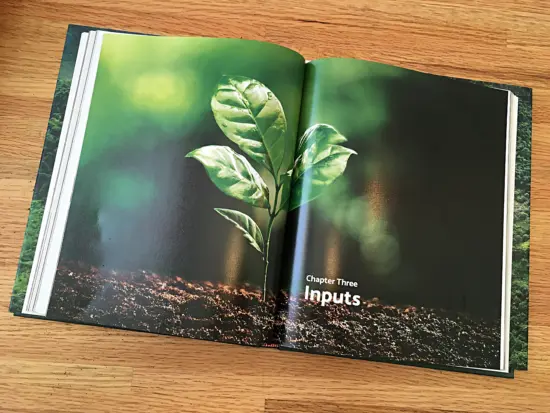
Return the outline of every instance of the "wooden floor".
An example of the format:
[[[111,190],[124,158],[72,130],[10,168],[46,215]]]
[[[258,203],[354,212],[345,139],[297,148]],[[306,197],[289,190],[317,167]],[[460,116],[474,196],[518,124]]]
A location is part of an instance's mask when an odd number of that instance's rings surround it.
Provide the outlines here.
[[[212,0],[1,0],[0,5],[0,412],[305,412],[492,412],[550,412],[550,3],[546,0],[461,0],[457,1],[335,0],[300,1]],[[326,56],[342,56],[369,59],[439,74],[530,86],[534,89],[531,300],[530,309],[529,372],[518,372],[514,380],[492,378],[375,363],[250,348],[12,317],[7,309],[63,45],[67,23],[73,23],[161,34],[237,37],[267,40],[294,48],[310,59]]]

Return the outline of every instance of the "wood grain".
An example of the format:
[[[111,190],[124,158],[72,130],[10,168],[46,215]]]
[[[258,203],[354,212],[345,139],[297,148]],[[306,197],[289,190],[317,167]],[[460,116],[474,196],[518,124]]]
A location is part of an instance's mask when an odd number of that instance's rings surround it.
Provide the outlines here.
[[[451,1],[345,0],[291,1],[231,0],[173,2],[166,0],[2,0],[0,12],[0,309],[0,412],[273,412],[397,412],[420,413],[451,412],[547,412],[550,408],[550,194],[550,39],[550,3],[546,0],[465,0]],[[149,33],[251,38],[275,42],[298,50],[308,59],[326,56],[340,56],[362,58],[440,74],[524,85],[534,88],[532,207],[532,255],[529,352],[529,372],[518,372],[514,381],[377,363],[250,348],[13,317],[7,309],[58,70],[67,23],[107,27]]]

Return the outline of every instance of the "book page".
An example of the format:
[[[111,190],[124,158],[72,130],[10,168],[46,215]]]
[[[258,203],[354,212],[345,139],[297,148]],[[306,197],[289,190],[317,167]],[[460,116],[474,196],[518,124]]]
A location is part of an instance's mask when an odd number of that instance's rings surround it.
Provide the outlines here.
[[[251,345],[264,345],[269,341],[274,321],[275,298],[273,293],[279,270],[285,219],[284,202],[290,189],[284,173],[292,166],[301,101],[304,61],[296,52],[273,44],[232,39],[174,38],[102,33],[102,43],[77,172],[46,318]]]
[[[300,351],[415,364],[504,370],[506,365],[501,347],[506,320],[502,318],[503,289],[506,236],[505,212],[508,152],[508,92],[375,63],[350,59],[322,59],[307,64],[300,132],[304,134],[297,148],[297,163],[287,231],[287,306],[284,347]]]

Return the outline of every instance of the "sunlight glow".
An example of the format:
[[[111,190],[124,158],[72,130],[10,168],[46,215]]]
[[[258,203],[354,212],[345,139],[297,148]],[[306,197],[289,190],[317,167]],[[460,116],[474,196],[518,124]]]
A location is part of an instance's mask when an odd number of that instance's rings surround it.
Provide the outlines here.
[[[149,73],[137,77],[132,86],[132,98],[133,102],[136,106],[148,109],[154,111],[185,111],[191,103],[191,99],[186,99],[190,92],[188,83],[181,78],[168,73]]]

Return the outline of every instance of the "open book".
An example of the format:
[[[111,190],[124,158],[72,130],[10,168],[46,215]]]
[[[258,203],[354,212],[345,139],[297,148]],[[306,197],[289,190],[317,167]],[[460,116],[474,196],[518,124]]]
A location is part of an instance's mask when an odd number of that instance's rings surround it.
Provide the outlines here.
[[[516,169],[530,168],[530,90],[514,87],[519,98],[506,87],[441,77],[362,60],[333,58],[307,61],[296,52],[274,44],[234,39],[159,37],[91,30],[70,26],[11,307],[16,314],[248,345],[503,375],[512,373],[511,319],[518,319],[527,342],[526,300],[512,313],[512,265],[526,282],[528,271],[529,184],[514,178]],[[525,104],[523,127],[524,138],[518,137],[518,105]],[[514,226],[514,209],[522,214],[522,228]]]

